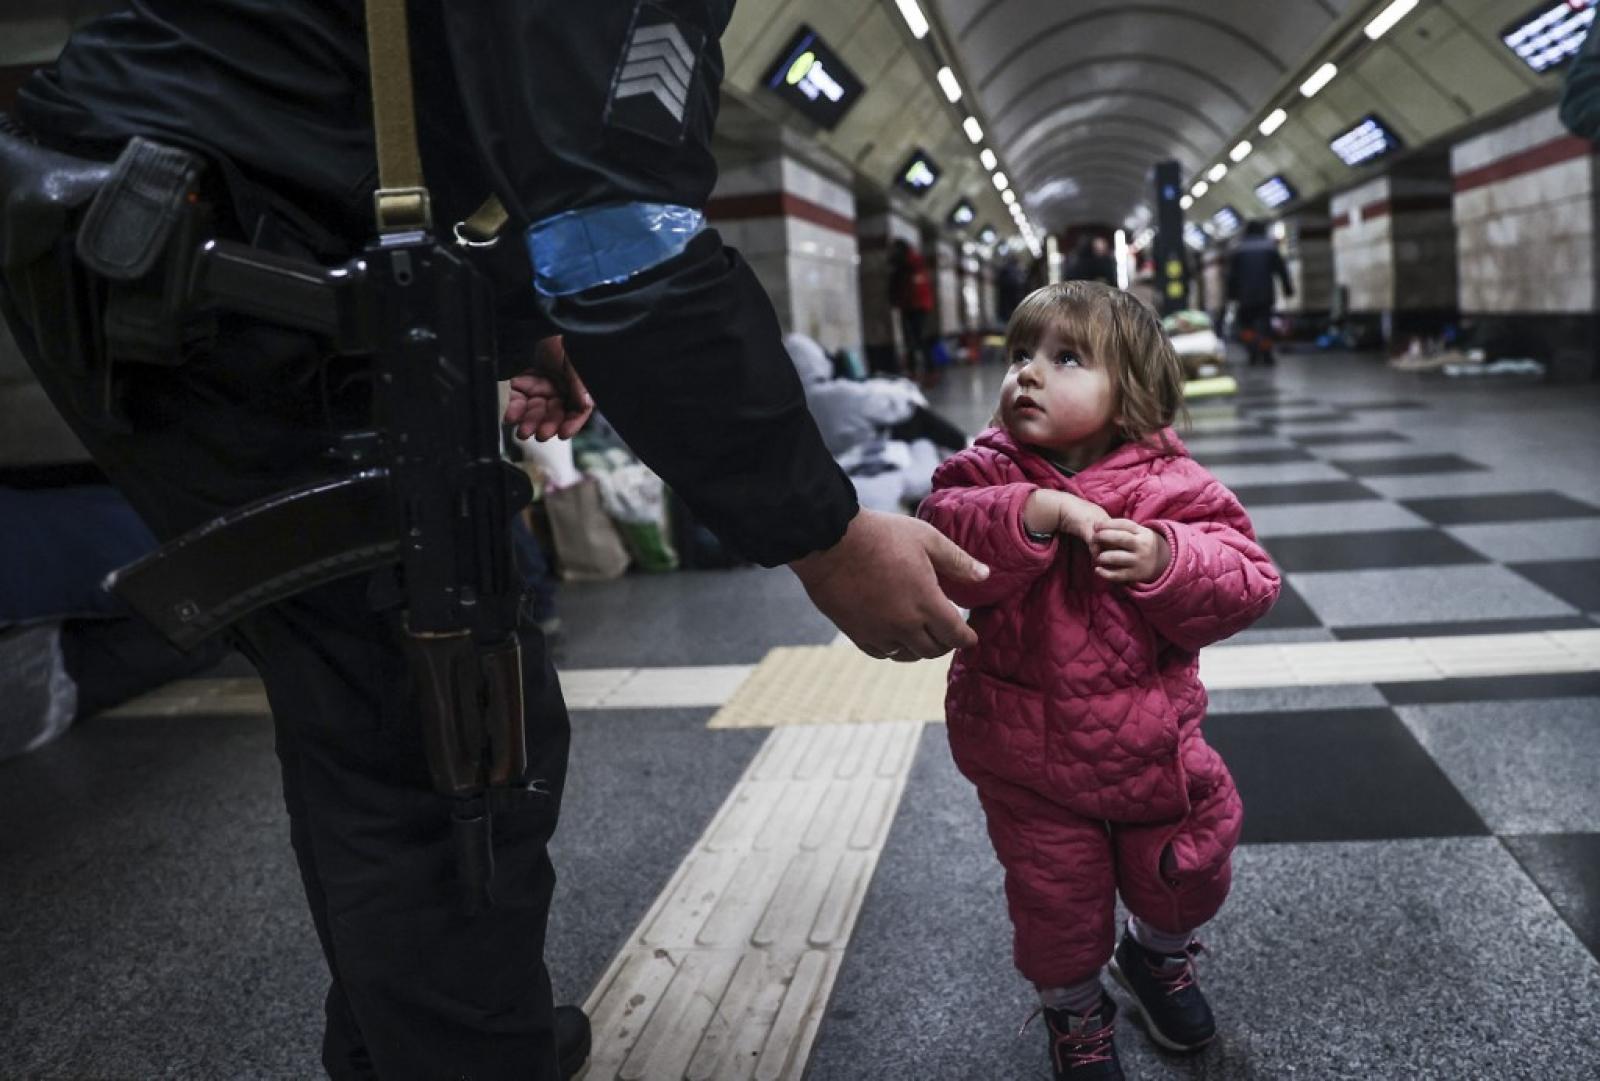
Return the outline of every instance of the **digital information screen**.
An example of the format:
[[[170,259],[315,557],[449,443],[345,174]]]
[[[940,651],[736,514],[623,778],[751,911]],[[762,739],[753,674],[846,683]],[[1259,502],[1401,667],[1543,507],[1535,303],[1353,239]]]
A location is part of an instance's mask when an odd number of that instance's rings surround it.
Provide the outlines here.
[[[770,70],[764,81],[767,87],[813,122],[826,129],[833,129],[860,97],[865,87],[813,30],[803,24],[794,38]]]
[[[1185,241],[1192,249],[1201,250],[1205,248],[1207,241],[1206,234],[1197,223],[1190,221],[1184,224],[1183,235]]]
[[[1347,166],[1356,167],[1377,159],[1403,147],[1402,141],[1375,115],[1368,114],[1358,125],[1331,141],[1330,148]]]
[[[1501,32],[1501,40],[1536,72],[1542,73],[1563,64],[1578,52],[1595,17],[1595,0],[1546,0]]]
[[[1295,200],[1299,196],[1297,191],[1281,174],[1270,177],[1254,188],[1255,194],[1261,202],[1270,208],[1275,209]]]
[[[962,199],[955,206],[948,218],[949,225],[956,228],[963,228],[971,224],[975,218],[975,208],[968,200]]]
[[[937,183],[942,171],[926,152],[916,148],[896,176],[896,182],[905,189],[918,196],[923,196]]]
[[[1237,231],[1242,225],[1242,221],[1236,210],[1230,206],[1224,206],[1215,212],[1210,219],[1219,236],[1227,236]]]

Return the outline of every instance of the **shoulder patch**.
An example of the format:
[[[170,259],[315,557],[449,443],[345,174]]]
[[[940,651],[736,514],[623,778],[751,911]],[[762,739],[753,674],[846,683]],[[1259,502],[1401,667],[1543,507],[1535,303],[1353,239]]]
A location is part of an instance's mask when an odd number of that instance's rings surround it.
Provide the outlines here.
[[[653,4],[641,2],[613,77],[604,120],[605,125],[669,144],[679,144],[684,138],[687,114],[705,40],[704,33]]]

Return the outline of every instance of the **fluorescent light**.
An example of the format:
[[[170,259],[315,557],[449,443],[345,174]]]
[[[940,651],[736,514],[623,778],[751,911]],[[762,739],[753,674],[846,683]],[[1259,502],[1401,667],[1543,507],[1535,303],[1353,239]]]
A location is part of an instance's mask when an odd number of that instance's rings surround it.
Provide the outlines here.
[[[1286,122],[1288,114],[1284,108],[1277,108],[1261,121],[1258,130],[1264,136],[1270,136]]]
[[[971,142],[975,144],[980,143],[983,138],[983,131],[979,123],[975,117],[969,116],[964,119],[963,126],[964,130]]]
[[[1211,168],[1207,174],[1207,178],[1213,183],[1221,181],[1226,175],[1228,171],[1228,166],[1222,163],[1218,163]]]
[[[926,36],[930,29],[928,21],[916,0],[895,0],[899,10],[915,38],[919,40]]]
[[[1016,200],[1016,196],[1014,192],[1009,189],[1001,193],[1001,198],[1006,205],[1011,206],[1015,204]]]
[[[1210,186],[1208,182],[1204,180],[1199,180],[1191,187],[1191,195],[1196,199],[1203,197],[1209,190]]]
[[[1301,94],[1307,98],[1313,97],[1337,75],[1338,68],[1330,62],[1325,64],[1310,76],[1300,87]]]
[[[1193,195],[1185,194],[1179,201],[1180,209],[1187,210],[1193,206],[1195,199]]]
[[[1239,142],[1230,152],[1230,157],[1232,161],[1236,163],[1241,162],[1253,152],[1253,144],[1247,140]]]
[[[991,171],[995,169],[997,165],[997,157],[991,149],[985,148],[980,155],[980,161],[986,170]]]
[[[949,102],[954,103],[960,100],[962,96],[962,90],[953,71],[947,66],[940,68],[936,74],[936,78]]]
[[[1366,25],[1364,32],[1369,39],[1376,40],[1380,38],[1391,29],[1417,6],[1419,0],[1395,0],[1386,9]]]
[[[1009,185],[1009,181],[1003,172],[997,172],[993,174],[992,180],[997,191],[1005,191]]]

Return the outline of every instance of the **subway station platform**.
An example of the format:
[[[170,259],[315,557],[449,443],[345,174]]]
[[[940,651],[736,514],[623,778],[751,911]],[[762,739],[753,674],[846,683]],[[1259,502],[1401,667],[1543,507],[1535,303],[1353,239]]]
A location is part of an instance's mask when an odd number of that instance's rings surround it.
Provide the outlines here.
[[[1286,354],[1276,369],[1242,371],[1239,395],[1195,406],[1189,448],[1240,496],[1287,581],[1278,606],[1257,626],[1202,657],[1212,705],[1205,732],[1235,772],[1247,810],[1232,899],[1202,937],[1199,971],[1221,1024],[1217,1044],[1187,1059],[1158,1052],[1135,1023],[1121,1026],[1118,1040],[1130,1079],[1591,1079],[1600,1075],[1600,461],[1600,390],[1395,373],[1374,355]],[[1013,967],[1000,877],[973,792],[952,766],[937,713],[944,663],[872,663],[840,643],[786,571],[741,570],[645,577],[563,588],[561,666],[574,729],[571,778],[554,856],[560,877],[548,944],[558,999],[587,1004],[596,1028],[588,1079],[1031,1079],[1049,1076],[1039,1025],[1018,1036],[1034,998]],[[89,721],[0,772],[0,1078],[23,1079],[302,1079],[316,1076],[325,972],[289,850],[270,725],[248,668],[232,663]],[[974,432],[991,410],[1000,370],[960,368],[933,393],[938,408]]]

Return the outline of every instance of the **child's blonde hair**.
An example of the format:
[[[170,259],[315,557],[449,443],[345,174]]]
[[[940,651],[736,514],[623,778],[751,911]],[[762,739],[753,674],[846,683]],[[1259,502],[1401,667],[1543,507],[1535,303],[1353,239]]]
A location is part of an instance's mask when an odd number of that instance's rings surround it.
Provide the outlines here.
[[[1089,281],[1067,281],[1038,288],[1017,305],[1006,330],[1006,354],[1009,359],[1019,349],[1032,352],[1048,327],[1056,326],[1073,346],[1107,368],[1115,391],[1114,410],[1119,417],[1119,433],[1129,443],[1143,440],[1174,424],[1184,413],[1184,371],[1172,345],[1154,313],[1134,296],[1102,283]]]

